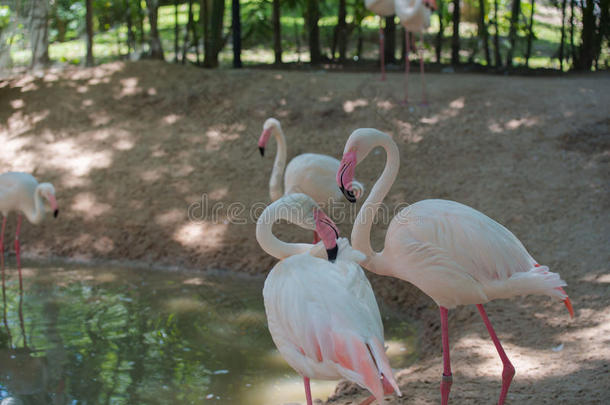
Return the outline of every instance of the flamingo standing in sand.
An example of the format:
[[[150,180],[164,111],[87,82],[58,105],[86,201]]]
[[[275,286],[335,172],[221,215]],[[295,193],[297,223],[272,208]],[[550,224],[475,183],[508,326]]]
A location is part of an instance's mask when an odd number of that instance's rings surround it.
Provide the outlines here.
[[[368,257],[361,265],[374,273],[400,278],[413,284],[433,299],[440,307],[444,369],[441,385],[442,405],[447,405],[452,379],[450,364],[447,316],[448,310],[460,305],[475,304],[486,326],[503,364],[502,387],[498,405],[503,404],[515,370],[505,353],[487,316],[482,304],[494,299],[533,294],[547,295],[564,301],[570,315],[574,316],[571,302],[562,287],[566,285],[557,273],[549,272],[548,267],[539,265],[527,251],[519,240],[508,229],[475,209],[453,201],[434,199],[420,201],[401,210],[392,220],[387,231],[383,251],[375,253],[370,244],[370,232],[375,214],[397,176],[399,164],[399,153],[397,145],[388,135],[374,129],[358,129],[352,133],[346,144],[340,170],[337,174],[337,182],[349,201],[355,202],[350,183],[355,171],[355,166],[363,160],[374,147],[381,146],[386,150],[387,158],[385,168],[360,210],[352,231],[352,245]]]
[[[8,214],[12,211],[17,211],[17,224],[15,236],[15,248],[17,264],[19,275],[20,288],[22,288],[20,253],[20,246],[19,237],[21,228],[22,214],[33,224],[40,224],[44,218],[47,211],[53,211],[54,217],[58,217],[58,210],[55,195],[55,190],[52,184],[48,183],[40,183],[30,174],[19,172],[8,172],[0,175],[0,211],[3,215],[2,226],[0,236],[0,257],[2,272],[2,281],[4,287],[4,235]]]
[[[306,396],[308,405],[312,405],[310,378],[330,380],[345,378],[366,388],[374,395],[362,404],[369,404],[376,399],[381,403],[383,396],[394,391],[401,396],[384,350],[383,327],[378,307],[370,284],[357,262],[364,259],[364,255],[351,248],[345,238],[338,239],[338,231],[335,225],[308,195],[298,193],[287,195],[268,206],[258,220],[256,234],[259,245],[269,254],[281,260],[270,272],[265,282],[263,293],[269,330],[279,351],[292,368],[303,376]],[[286,243],[279,240],[272,233],[272,225],[281,218],[307,229],[315,229],[320,236],[327,252],[326,256],[320,249],[322,244]]]
[[[381,71],[382,75],[381,80],[384,81],[386,76],[385,68],[384,51],[384,34],[382,25],[383,17],[387,17],[395,15],[395,7],[394,0],[365,0],[365,7],[370,11],[374,13],[380,17],[379,38],[379,50]]]
[[[277,144],[277,151],[269,184],[271,200],[276,201],[284,195],[294,193],[303,193],[309,195],[320,206],[328,206],[334,201],[343,201],[342,194],[335,184],[335,176],[340,164],[339,160],[326,155],[310,153],[302,154],[294,157],[286,167],[287,151],[286,138],[278,120],[274,118],[268,118],[265,122],[258,143],[261,156],[264,156],[265,148],[271,136],[275,137]],[[364,188],[361,183],[354,181],[353,187],[356,198],[363,193]],[[320,240],[314,234],[314,244]],[[284,184],[284,192],[282,192],[282,180]]]
[[[410,45],[409,38],[409,31],[416,33],[419,32],[421,36],[421,47],[416,47],[420,63],[420,72],[422,84],[422,104],[427,106],[427,102],[424,73],[424,65],[423,56],[420,50],[423,46],[424,40],[424,31],[428,29],[430,25],[430,18],[431,12],[437,9],[435,0],[395,0],[395,10],[405,31],[405,97],[403,103],[408,103],[408,77],[410,68],[409,59],[409,49]]]

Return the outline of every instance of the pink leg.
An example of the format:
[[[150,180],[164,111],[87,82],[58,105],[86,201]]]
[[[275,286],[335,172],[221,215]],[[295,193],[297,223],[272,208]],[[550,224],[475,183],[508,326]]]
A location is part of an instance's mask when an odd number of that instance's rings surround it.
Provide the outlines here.
[[[15,237],[15,248],[17,264],[19,277],[19,282],[20,290],[21,292],[23,287],[22,282],[21,266],[20,255],[20,243],[19,239],[21,227],[22,218],[21,214],[18,214],[17,219],[17,225]]]
[[[380,17],[380,50],[379,52],[380,56],[381,72],[382,76],[381,77],[381,81],[384,81],[386,77],[385,67],[384,52],[384,34],[382,24],[382,17]]]
[[[375,397],[371,395],[371,396],[361,403],[358,405],[368,405],[372,404],[375,400]]]
[[[5,285],[5,279],[4,258],[4,238],[5,230],[7,219],[7,217],[3,217],[1,232],[0,237],[0,265],[2,273],[2,287],[4,291]]]
[[[403,102],[404,106],[408,103],[408,78],[410,69],[409,56],[409,46],[410,48],[409,39],[409,34],[407,29],[405,29],[405,77],[404,82],[405,96]]]
[[[477,307],[484,322],[488,330],[490,336],[494,344],[503,363],[502,382],[502,387],[498,405],[503,405],[510,385],[513,377],[515,373],[515,369],[509,360],[487,316],[486,312],[481,304],[477,304]]]
[[[313,244],[317,244],[321,240],[317,232],[315,231],[314,230]]]
[[[421,45],[418,49],[418,56],[420,60],[420,70],[422,85],[422,90],[423,98],[422,105],[427,105],[426,86],[425,84],[424,69],[423,52],[420,51],[424,48],[423,47],[424,35],[422,30],[421,35]]]
[[[307,405],[313,405],[311,391],[310,384],[310,380],[308,377],[304,377],[305,394],[306,394]]]
[[[448,309],[441,306],[440,309],[441,322],[443,357],[444,369],[440,386],[441,392],[442,405],[447,405],[448,403],[449,395],[452,384],[452,374],[450,364],[449,335],[448,337]]]

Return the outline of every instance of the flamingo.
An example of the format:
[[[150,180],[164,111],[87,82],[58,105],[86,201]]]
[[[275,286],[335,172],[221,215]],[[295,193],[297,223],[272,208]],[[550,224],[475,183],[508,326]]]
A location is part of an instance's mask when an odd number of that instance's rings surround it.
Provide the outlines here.
[[[281,198],[283,194],[298,193],[303,193],[311,196],[318,205],[323,206],[329,205],[334,201],[342,201],[342,193],[336,186],[334,178],[340,164],[339,160],[326,155],[310,153],[298,155],[286,166],[287,150],[286,139],[280,123],[276,118],[268,118],[265,122],[258,143],[260,154],[264,156],[265,148],[271,136],[275,137],[278,147],[269,184],[271,200],[275,201]],[[363,193],[364,188],[361,183],[354,181],[353,186],[356,198]],[[314,234],[314,244],[320,240]],[[282,193],[282,180],[284,184],[284,193]]]
[[[384,395],[394,391],[401,396],[384,350],[383,327],[378,307],[370,283],[357,263],[365,256],[351,248],[345,238],[337,239],[339,233],[336,226],[308,195],[298,193],[284,196],[267,207],[257,222],[256,236],[259,244],[266,252],[281,260],[271,270],[264,284],[263,295],[269,330],[279,351],[290,366],[303,376],[307,404],[312,405],[310,378],[330,380],[345,378],[367,388],[373,395],[362,404],[369,404],[376,399],[381,402]],[[322,244],[286,243],[275,237],[272,232],[272,225],[281,218],[307,229],[316,229],[326,249],[326,256],[320,249]]]
[[[384,81],[386,76],[385,68],[384,51],[384,34],[382,25],[383,17],[391,16],[395,14],[395,9],[394,0],[365,0],[365,7],[370,11],[376,14],[380,17],[379,38],[379,43],[380,47],[379,50],[381,70],[382,75],[381,80]]]
[[[566,285],[557,273],[550,272],[547,266],[541,266],[535,261],[515,235],[503,226],[475,209],[453,201],[434,199],[420,201],[401,210],[392,220],[386,234],[384,250],[375,253],[370,244],[370,233],[374,216],[397,176],[399,164],[399,150],[392,138],[381,131],[366,128],[354,131],[346,143],[340,169],[337,174],[337,182],[349,201],[355,201],[350,184],[356,165],[363,161],[373,148],[380,146],[385,149],[387,156],[385,168],[359,211],[351,234],[353,247],[368,257],[361,263],[364,268],[378,274],[400,278],[413,284],[433,299],[440,308],[444,368],[441,384],[442,405],[447,405],[452,381],[450,364],[447,316],[448,310],[460,305],[475,304],[503,363],[502,386],[498,404],[503,405],[515,370],[504,351],[482,305],[497,298],[509,298],[517,295],[540,294],[563,300],[572,318],[574,314],[571,302],[562,287]]]
[[[3,215],[2,226],[0,236],[0,257],[2,272],[2,279],[4,287],[4,235],[8,214],[12,211],[17,211],[17,224],[15,236],[15,250],[19,275],[20,289],[22,286],[20,252],[20,244],[19,237],[21,228],[22,214],[25,215],[29,222],[33,224],[40,224],[49,210],[53,212],[54,217],[58,216],[58,209],[53,185],[49,183],[40,183],[30,174],[19,172],[7,172],[0,175],[0,211]]]
[[[399,17],[401,25],[403,25],[405,32],[405,95],[403,103],[408,104],[408,77],[410,68],[409,59],[409,49],[410,45],[409,38],[409,31],[416,33],[419,32],[421,40],[421,47],[423,47],[424,39],[424,32],[430,25],[430,18],[431,12],[437,9],[435,0],[395,0],[396,15]],[[422,83],[422,104],[427,106],[427,101],[424,74],[424,65],[423,56],[420,51],[416,46],[420,63],[420,72]]]

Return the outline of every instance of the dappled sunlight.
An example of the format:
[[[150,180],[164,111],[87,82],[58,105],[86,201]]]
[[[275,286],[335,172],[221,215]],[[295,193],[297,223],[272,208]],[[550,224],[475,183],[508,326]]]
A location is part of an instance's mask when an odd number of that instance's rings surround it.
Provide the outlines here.
[[[304,405],[305,401],[303,379],[296,374],[292,377],[283,376],[285,377],[273,381],[261,386],[252,386],[252,398],[257,400],[265,404],[295,404]],[[335,381],[311,380],[311,384],[312,398],[325,400],[333,393],[337,382]]]
[[[63,182],[66,186],[72,187],[86,184],[88,175],[92,170],[111,167],[112,161],[112,153],[109,151],[91,151],[83,150],[81,143],[74,139],[64,139],[47,146],[46,154],[48,158],[42,165],[55,170],[66,173]]]
[[[157,224],[163,227],[170,227],[177,223],[181,222],[185,220],[187,215],[187,211],[183,209],[170,209],[170,210],[157,214],[154,219]]]
[[[132,96],[139,93],[142,89],[138,86],[139,79],[135,77],[128,78],[122,79],[121,78],[120,83],[122,87],[118,95],[118,99],[128,96]]]
[[[229,227],[225,224],[212,224],[205,222],[201,223],[187,223],[177,228],[173,235],[173,239],[182,244],[183,246],[195,249],[201,249],[204,251],[222,246],[223,237]]]
[[[368,100],[364,99],[360,98],[362,99],[358,99],[350,101],[345,101],[343,104],[343,109],[346,113],[350,113],[354,112],[357,108],[365,107],[369,105],[369,104]]]
[[[208,310],[208,305],[204,302],[191,297],[174,297],[165,300],[164,305],[168,311],[173,312],[179,313],[194,312],[202,312]]]
[[[99,202],[94,194],[90,192],[81,192],[74,196],[73,202],[70,209],[87,220],[91,221],[111,210],[111,206],[108,204]]]

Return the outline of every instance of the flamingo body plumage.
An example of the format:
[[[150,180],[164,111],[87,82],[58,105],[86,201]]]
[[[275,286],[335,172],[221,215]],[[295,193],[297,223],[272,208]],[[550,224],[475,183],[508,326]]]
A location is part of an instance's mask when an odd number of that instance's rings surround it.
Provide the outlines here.
[[[279,351],[290,366],[304,377],[307,392],[310,378],[332,380],[344,378],[354,382],[369,390],[379,402],[385,394],[394,391],[401,395],[384,351],[383,325],[375,297],[370,284],[357,262],[364,259],[363,254],[351,248],[346,238],[336,239],[339,233],[330,219],[321,212],[311,197],[301,194],[292,194],[283,197],[266,208],[257,223],[257,239],[264,250],[281,260],[271,270],[265,282],[263,294],[269,330]],[[335,242],[339,252],[334,263],[326,259],[315,244],[289,244],[278,240],[271,232],[272,224],[279,219],[285,219],[307,229],[311,229],[312,209],[316,231],[320,234],[328,253]],[[312,398],[307,393],[308,405]]]

